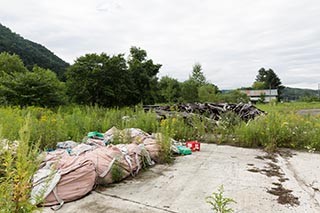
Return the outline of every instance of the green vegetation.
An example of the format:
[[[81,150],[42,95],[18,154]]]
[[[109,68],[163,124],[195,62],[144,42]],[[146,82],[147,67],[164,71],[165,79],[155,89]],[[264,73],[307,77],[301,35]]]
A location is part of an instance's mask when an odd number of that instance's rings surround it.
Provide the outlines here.
[[[68,94],[73,102],[81,104],[98,104],[104,106],[122,106],[132,104],[128,102],[130,89],[132,88],[133,83],[126,68],[126,62],[123,55],[112,56],[111,57],[103,53],[99,55],[95,54],[87,54],[77,59],[74,64],[70,67],[66,73],[67,78]]]
[[[284,147],[298,149],[309,149],[320,150],[320,115],[300,115],[298,112],[299,109],[305,109],[320,108],[320,104],[318,103],[311,104],[303,103],[282,103],[284,104],[264,105],[259,105],[260,108],[268,112],[268,114],[250,122],[248,124],[242,123],[236,126],[233,133],[235,140],[234,144],[247,147],[265,147],[267,150],[272,151],[279,147]]]
[[[216,100],[218,95],[217,95],[219,91],[218,92],[218,87],[212,84],[207,84],[203,85],[198,88],[198,94],[200,103],[201,102],[215,102],[215,98]]]
[[[223,192],[224,194],[224,189],[223,185],[220,185],[218,192],[213,192],[212,195],[206,197],[206,202],[211,205],[212,209],[215,213],[229,213],[234,212],[234,210],[228,206],[232,203],[237,203],[232,198],[224,197]]]
[[[248,102],[249,98],[245,94],[241,93],[237,90],[230,91],[229,93],[222,94],[218,87],[214,84],[207,81],[202,71],[201,63],[196,63],[193,67],[191,74],[188,79],[183,82],[178,82],[178,80],[172,78],[167,76],[162,77],[159,83],[159,95],[157,99],[159,103],[180,103],[209,102],[214,102],[218,103],[225,102],[231,103]]]
[[[32,105],[50,107],[67,103],[73,103],[85,105],[93,105],[97,104],[101,106],[112,107],[132,106],[141,103],[145,104],[164,103],[220,102],[236,103],[240,101],[247,102],[248,98],[236,90],[226,94],[222,93],[216,85],[209,82],[204,74],[200,63],[195,63],[187,80],[183,82],[165,75],[160,80],[156,77],[162,65],[154,63],[152,59],[148,59],[146,51],[137,47],[131,47],[128,59],[124,59],[124,54],[118,54],[111,56],[105,53],[97,54],[87,54],[76,59],[74,64],[68,69],[69,65],[44,47],[40,45],[27,40],[14,33],[8,28],[0,24],[0,89],[6,86],[6,94],[0,94],[0,105],[6,104],[23,106]],[[252,86],[245,89],[279,89],[280,100],[286,101],[297,100],[310,102],[319,100],[319,93],[315,90],[311,90],[283,87],[280,79],[272,69],[260,68]],[[47,94],[47,101],[38,101],[44,97],[33,91],[43,88],[58,89],[59,93],[52,91]],[[49,70],[53,71],[60,80],[68,81],[64,87],[50,74],[48,75]],[[46,80],[33,87],[38,78],[42,79],[45,75]],[[21,93],[20,89],[21,85],[26,85],[27,94]],[[16,81],[11,79],[5,84],[8,77],[4,73],[14,78],[14,74],[18,76]],[[11,93],[16,101],[6,101]],[[48,81],[54,81],[53,85],[48,85]],[[63,95],[66,88],[68,96]],[[35,66],[39,72],[34,72]],[[17,84],[18,88],[13,85],[8,84]],[[17,97],[23,97],[20,101]],[[41,71],[46,73],[41,75]],[[49,100],[53,101],[49,104]]]
[[[200,63],[196,63],[193,67],[192,73],[189,77],[189,79],[181,83],[181,95],[180,102],[190,102],[188,103],[197,102],[211,102],[215,100],[220,92],[217,86],[213,84],[208,82],[202,71],[202,68]]]
[[[305,102],[320,101],[319,92],[318,90],[305,89],[295,88],[286,87],[282,90],[281,99],[281,100],[286,101],[300,101],[298,100]]]
[[[123,54],[108,56],[107,54],[103,53],[99,55],[95,54],[87,54],[77,59],[73,65],[66,71],[68,92],[72,102],[87,105],[92,105],[96,104],[109,107],[116,106],[123,106],[134,105],[142,102],[146,104],[153,104],[157,98],[156,90],[157,86],[157,80],[156,76],[158,73],[161,65],[155,64],[149,59],[147,59],[147,54],[145,50],[141,50],[140,48],[132,47],[130,51],[129,61],[126,61]]]
[[[32,212],[38,209],[35,205],[32,205],[29,201],[31,190],[31,183],[30,181],[33,175],[37,170],[40,163],[39,158],[39,151],[37,143],[30,144],[29,139],[31,135],[30,129],[32,125],[28,115],[26,120],[18,132],[19,137],[16,138],[20,141],[15,141],[3,140],[4,137],[0,135],[0,183],[1,181],[0,190],[0,200],[1,212],[7,213],[16,212],[14,213],[27,212]]]
[[[28,69],[32,69],[35,64],[46,69],[49,69],[53,71],[58,75],[60,79],[62,78],[66,68],[70,65],[55,55],[50,51],[41,45],[28,40],[13,32],[8,28],[0,24],[0,53],[5,52],[18,55],[22,60]]]
[[[0,104],[8,105],[29,106],[34,106],[51,107],[66,103],[66,92],[65,85],[57,79],[56,74],[49,70],[46,70],[36,66],[31,71],[21,72],[15,72],[8,74],[3,72],[0,81]]]
[[[283,89],[282,83],[281,83],[280,79],[275,72],[271,69],[265,70],[267,69],[262,68],[260,69],[259,69],[257,77],[256,75],[256,80],[253,85],[253,89],[277,89],[279,90]],[[255,87],[257,88],[254,88]]]
[[[59,105],[65,103],[67,98],[65,92],[65,87],[64,83],[60,82],[57,77],[56,74],[49,70],[46,70],[35,65],[31,71],[26,68],[20,58],[16,55],[11,55],[7,53],[0,53],[0,105],[34,106],[51,107]]]
[[[1,192],[5,196],[1,198],[1,206],[7,209],[19,209],[15,212],[23,212],[20,208],[29,209],[33,208],[26,200],[29,194],[29,181],[37,166],[36,156],[39,152],[37,147],[44,148],[54,148],[57,141],[74,140],[79,142],[91,131],[104,132],[113,126],[122,129],[130,127],[140,128],[148,133],[159,132],[158,139],[161,143],[161,162],[172,162],[172,156],[170,150],[170,137],[181,141],[192,140],[207,141],[209,136],[216,135],[209,142],[224,143],[248,147],[263,147],[273,152],[277,147],[286,147],[316,151],[320,151],[320,116],[297,114],[298,110],[309,108],[320,108],[320,103],[283,103],[285,104],[261,105],[257,106],[269,113],[247,123],[242,122],[234,113],[225,114],[217,125],[206,119],[196,116],[186,119],[176,116],[158,122],[154,112],[144,112],[141,107],[131,108],[106,108],[95,106],[68,106],[51,109],[32,107],[21,108],[8,106],[0,108],[0,124],[2,132],[1,138],[12,140],[19,139],[19,145],[17,149],[8,149],[6,144],[1,143],[1,162],[0,166]],[[118,173],[116,163],[113,172],[113,178],[117,179],[122,175]],[[126,135],[119,136],[119,143],[128,141]]]
[[[0,24],[0,105],[31,106],[52,107],[69,103],[85,105],[96,105],[107,107],[115,107],[132,106],[140,103],[144,104],[190,102],[231,102],[248,101],[248,98],[236,91],[224,95],[215,84],[208,82],[204,74],[200,63],[195,63],[188,79],[182,82],[167,76],[158,81],[157,75],[162,65],[154,63],[152,59],[148,59],[146,50],[136,47],[131,47],[128,59],[124,59],[124,54],[110,56],[105,53],[98,54],[94,53],[81,56],[75,60],[74,64],[70,66],[42,46],[24,39]],[[56,77],[67,82],[62,84]],[[269,77],[270,69],[265,73]],[[272,70],[271,77],[276,74]],[[53,75],[52,71],[56,73],[57,77]]]
[[[0,108],[0,113],[3,137],[12,140],[17,139],[19,130],[23,125],[26,114],[30,114],[30,121],[33,125],[29,128],[31,133],[30,140],[32,144],[40,140],[40,144],[42,148],[53,148],[58,141],[72,140],[80,142],[86,136],[88,132],[94,131],[103,132],[114,126],[120,129],[135,127],[150,133],[159,132],[169,129],[169,133],[165,134],[180,140],[193,139],[199,139],[207,132],[204,128],[207,121],[199,121],[196,117],[190,121],[186,121],[182,118],[175,118],[164,120],[159,124],[155,113],[149,112],[145,113],[142,108],[134,108],[110,109],[99,107],[79,106],[61,107],[54,110],[34,107],[29,107],[22,109],[14,107],[4,107]],[[199,128],[194,128],[186,123],[195,122]],[[119,137],[119,142],[126,141],[126,136]],[[121,119],[125,116],[129,116],[129,119]]]
[[[158,102],[163,103],[175,103],[179,102],[179,98],[181,97],[181,87],[179,81],[170,77],[166,76],[165,76],[161,78],[159,82],[159,93]]]
[[[170,130],[167,125],[163,125],[160,129],[161,134],[157,134],[156,137],[157,143],[159,143],[161,148],[160,157],[159,162],[164,163],[172,163],[173,161],[173,156],[171,150],[171,146],[172,144],[170,134],[171,136],[173,132],[169,132],[173,130]],[[171,119],[171,122],[175,122],[174,120],[172,121]]]
[[[136,47],[130,47],[130,53],[129,58],[127,62],[128,66],[128,71],[133,81],[133,89],[130,88],[130,95],[126,98],[131,99],[131,103],[135,104],[140,103],[149,104],[153,104],[157,101],[158,97],[158,80],[157,75],[162,65],[158,64],[154,64],[152,60],[147,58],[147,54],[146,51]]]
[[[127,144],[131,143],[130,138],[131,140],[130,130],[129,132],[126,128],[126,130],[119,130],[115,131],[115,132],[113,136],[112,144],[116,145],[117,144]]]
[[[133,127],[138,128],[150,133],[157,132],[163,133],[165,137],[171,137],[177,140],[185,141],[188,140],[196,140],[221,143],[225,143],[248,147],[265,147],[272,149],[279,147],[285,147],[303,149],[308,146],[316,150],[320,150],[320,132],[319,124],[320,119],[319,115],[301,115],[297,113],[299,109],[316,108],[320,108],[320,103],[280,103],[272,105],[258,105],[259,108],[269,113],[245,124],[233,113],[224,114],[218,125],[207,119],[203,119],[199,116],[195,116],[185,119],[177,116],[163,120],[159,123],[154,112],[145,112],[141,107],[120,109],[114,108],[106,108],[95,106],[71,106],[61,107],[54,109],[48,109],[36,107],[27,107],[22,109],[15,107],[1,107],[0,112],[2,131],[2,137],[11,140],[19,139],[19,130],[24,124],[25,116],[29,114],[32,125],[29,127],[30,135],[30,143],[35,143],[39,140],[41,148],[53,148],[58,141],[71,140],[80,142],[86,136],[88,132],[94,131],[103,132],[114,126],[120,129]],[[127,140],[125,135],[119,138],[119,143]],[[122,118],[128,115],[128,119]]]
[[[304,114],[298,112],[303,109],[320,109],[320,103],[312,103],[298,102],[296,103],[277,103],[256,105],[257,107],[267,112],[267,115],[259,117],[246,123],[239,119],[235,114],[231,113],[224,114],[219,122],[219,125],[213,127],[213,135],[206,135],[205,141],[209,142],[222,143],[244,147],[260,147],[264,148],[268,151],[275,151],[276,149],[281,147],[297,149],[306,149],[310,151],[320,151],[320,115]]]
[[[1,77],[6,74],[10,75],[13,73],[24,73],[28,71],[23,62],[19,56],[15,54],[11,54],[4,52],[2,53],[0,53],[0,69],[1,73],[0,75]]]
[[[213,102],[222,103],[238,103],[242,102],[243,103],[247,103],[249,101],[249,97],[246,94],[242,93],[238,90],[233,90],[226,93],[222,94],[220,94],[218,93],[213,100]]]
[[[202,67],[200,63],[195,63],[193,67],[193,69],[191,75],[190,77],[189,75],[189,79],[193,81],[198,85],[196,86],[201,86],[206,84],[208,83],[205,76],[204,75],[202,71]]]
[[[187,103],[198,102],[199,97],[198,96],[198,86],[195,81],[191,80],[193,79],[189,79],[181,83],[181,99],[182,101]]]
[[[285,102],[283,103],[276,103],[264,104],[260,104],[256,105],[256,107],[269,113],[273,113],[277,112],[283,114],[297,113],[299,110],[304,109],[320,109],[320,103],[318,102],[310,102],[312,103],[306,102]]]
[[[121,167],[120,163],[118,159],[116,159],[112,165],[111,170],[111,174],[113,182],[118,183],[116,182],[120,182],[123,178],[124,177],[123,170]]]

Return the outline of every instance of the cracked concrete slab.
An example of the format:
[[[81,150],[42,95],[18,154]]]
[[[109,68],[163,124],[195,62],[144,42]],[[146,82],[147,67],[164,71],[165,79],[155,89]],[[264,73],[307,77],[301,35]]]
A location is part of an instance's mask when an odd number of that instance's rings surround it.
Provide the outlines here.
[[[320,212],[320,168],[320,154],[291,151],[293,155],[276,154],[271,158],[263,151],[259,149],[251,149],[211,144],[201,144],[201,151],[188,156],[178,156],[173,165],[157,165],[144,172],[140,173],[137,177],[128,179],[120,183],[98,188],[86,197],[74,202],[67,203],[57,212],[210,212],[210,205],[205,202],[205,197],[217,191],[218,187],[223,184],[225,191],[224,195],[234,199],[237,203],[230,206],[237,212],[249,213],[254,212]],[[272,190],[280,186],[287,192],[286,197],[267,193]],[[299,204],[280,204],[279,199],[283,201],[298,199]],[[54,212],[49,208],[44,208],[45,213]],[[280,194],[284,192],[280,190]]]

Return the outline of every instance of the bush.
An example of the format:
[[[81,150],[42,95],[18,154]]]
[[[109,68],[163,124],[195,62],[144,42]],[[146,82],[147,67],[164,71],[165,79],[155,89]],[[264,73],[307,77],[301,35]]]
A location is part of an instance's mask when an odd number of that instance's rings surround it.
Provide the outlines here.
[[[49,70],[46,70],[39,67],[34,67],[32,71],[22,72],[16,72],[8,74],[4,72],[0,80],[0,94],[2,98],[0,104],[6,104],[22,106],[34,106],[51,107],[60,105],[66,103],[66,90],[64,84],[58,80],[56,74]]]

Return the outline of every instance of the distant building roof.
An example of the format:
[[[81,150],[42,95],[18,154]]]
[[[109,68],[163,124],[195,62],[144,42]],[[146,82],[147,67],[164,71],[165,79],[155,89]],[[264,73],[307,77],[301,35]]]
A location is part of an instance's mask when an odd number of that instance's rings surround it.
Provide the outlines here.
[[[254,97],[261,96],[263,94],[265,94],[265,96],[273,96],[277,97],[278,95],[278,90],[276,89],[271,89],[269,90],[240,90],[240,92],[242,92],[246,94],[246,95],[250,97]]]
[[[270,102],[272,100],[277,100],[278,94],[278,90],[276,89],[269,89],[265,90],[240,90],[240,92],[245,93],[250,99],[250,101],[255,102],[259,101],[261,97],[261,96],[263,93],[265,97],[264,101],[266,102]]]

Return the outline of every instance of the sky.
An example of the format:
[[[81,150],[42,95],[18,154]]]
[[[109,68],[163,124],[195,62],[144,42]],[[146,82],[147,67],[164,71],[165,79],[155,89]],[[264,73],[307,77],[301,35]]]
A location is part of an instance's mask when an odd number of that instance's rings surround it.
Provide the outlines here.
[[[162,64],[158,78],[166,75],[181,81],[187,80],[195,63],[201,63],[204,74],[209,82],[216,84],[221,89],[232,89],[251,86],[254,82],[260,68],[273,69],[285,86],[303,88],[317,89],[320,82],[320,0],[314,0],[183,0],[9,0],[0,0],[0,22],[25,38],[44,45],[62,59],[72,64],[79,57],[89,53],[99,53],[103,52],[109,55],[124,53],[127,58],[131,46],[139,47],[147,51],[148,57],[156,63]]]

